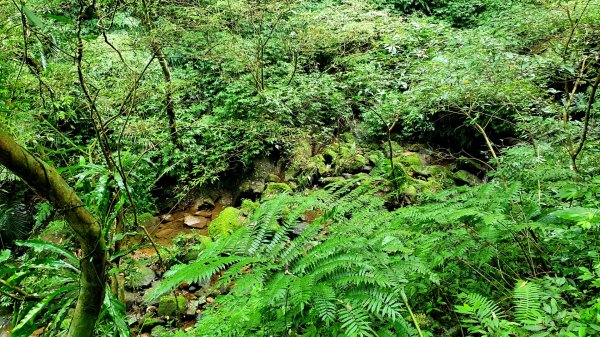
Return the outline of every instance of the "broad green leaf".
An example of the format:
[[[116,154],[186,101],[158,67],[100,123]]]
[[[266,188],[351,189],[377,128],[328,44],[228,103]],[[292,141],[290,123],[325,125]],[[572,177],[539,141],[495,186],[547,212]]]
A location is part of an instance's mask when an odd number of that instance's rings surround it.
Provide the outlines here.
[[[127,318],[125,310],[125,305],[121,302],[109,291],[107,291],[104,300],[104,305],[115,325],[120,337],[127,337],[131,336],[127,321]]]
[[[0,253],[0,262],[3,262],[8,260],[11,254],[10,250],[6,250],[8,249],[4,250],[1,250]]]
[[[29,21],[35,26],[41,29],[45,29],[45,26],[39,17],[32,12],[27,6],[23,5],[22,8],[24,14]]]
[[[65,23],[69,23],[73,22],[73,20],[67,17],[59,15],[49,14],[45,14],[42,16],[47,17],[53,19],[57,21]]]
[[[70,263],[74,265],[79,265],[79,261],[77,257],[72,253],[60,246],[37,239],[33,239],[26,241],[16,241],[15,243],[19,246],[33,248],[35,252],[48,251],[61,255],[67,258]]]
[[[43,310],[51,303],[53,299],[60,295],[69,291],[74,290],[79,286],[77,285],[69,285],[64,287],[60,288],[47,296],[41,301],[34,306],[12,330],[13,335],[18,335],[19,331],[25,327],[29,323],[33,321],[39,313]]]

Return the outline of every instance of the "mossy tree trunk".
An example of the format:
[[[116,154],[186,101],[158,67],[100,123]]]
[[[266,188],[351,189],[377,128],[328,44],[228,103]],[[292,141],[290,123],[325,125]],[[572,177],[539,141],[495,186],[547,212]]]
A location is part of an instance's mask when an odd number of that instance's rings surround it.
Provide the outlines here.
[[[105,290],[105,271],[107,260],[105,243],[102,234],[101,226],[97,220],[85,206],[81,200],[55,169],[41,160],[19,145],[7,133],[0,130],[0,163],[11,171],[39,193],[50,201],[57,211],[62,213],[70,225],[80,243],[82,255],[80,261],[80,288],[77,302],[68,337],[87,337],[93,334],[94,326],[100,312]]]

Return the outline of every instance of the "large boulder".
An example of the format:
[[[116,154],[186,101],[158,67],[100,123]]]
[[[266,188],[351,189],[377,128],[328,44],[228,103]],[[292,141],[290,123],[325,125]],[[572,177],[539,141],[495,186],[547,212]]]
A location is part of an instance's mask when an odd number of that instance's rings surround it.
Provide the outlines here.
[[[132,270],[126,278],[126,287],[129,289],[136,289],[145,288],[151,285],[154,280],[156,276],[155,272],[150,268],[146,266],[137,266]]]

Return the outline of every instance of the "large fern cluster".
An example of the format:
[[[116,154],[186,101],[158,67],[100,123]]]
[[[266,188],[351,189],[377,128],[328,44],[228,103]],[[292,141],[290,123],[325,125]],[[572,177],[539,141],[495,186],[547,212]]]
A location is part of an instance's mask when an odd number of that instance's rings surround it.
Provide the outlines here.
[[[172,270],[158,286],[150,299],[155,299],[185,281],[204,282],[216,273],[221,275],[216,287],[227,288],[229,293],[218,297],[216,306],[202,319],[192,334],[198,336],[276,336],[296,335],[317,336],[415,336],[418,321],[410,319],[408,301],[402,294],[413,292],[415,288],[411,281],[435,279],[435,275],[420,261],[411,257],[410,250],[402,242],[403,232],[389,230],[389,213],[383,209],[383,201],[373,196],[374,182],[371,178],[363,177],[349,183],[333,185],[328,189],[301,196],[279,195],[263,203],[248,220],[247,226],[228,238],[217,242],[202,252],[196,262]],[[316,219],[306,219],[309,214],[319,214]]]
[[[588,302],[598,278],[589,269],[600,261],[597,231],[586,234],[578,224],[597,204],[595,200],[600,191],[592,182],[575,186],[551,175],[536,174],[533,167],[530,172],[519,179],[508,181],[500,177],[476,187],[458,187],[431,195],[420,205],[388,210],[378,187],[386,183],[371,177],[361,177],[304,195],[281,195],[263,202],[249,219],[247,225],[231,237],[215,242],[200,254],[198,261],[186,266],[177,266],[170,271],[153,294],[154,299],[185,282],[205,282],[215,275],[220,275],[216,285],[224,294],[217,296],[215,304],[204,310],[203,317],[189,336],[398,336],[451,334],[464,326],[463,332],[472,336],[546,335],[556,333],[566,336],[576,332],[583,336],[585,331],[600,331],[594,317],[600,311],[597,302]],[[468,318],[461,319],[453,311],[457,306]],[[576,214],[568,206],[586,206]],[[556,190],[551,183],[557,179],[562,184]],[[314,220],[306,214],[319,214]],[[578,282],[577,277],[585,279],[587,283]]]

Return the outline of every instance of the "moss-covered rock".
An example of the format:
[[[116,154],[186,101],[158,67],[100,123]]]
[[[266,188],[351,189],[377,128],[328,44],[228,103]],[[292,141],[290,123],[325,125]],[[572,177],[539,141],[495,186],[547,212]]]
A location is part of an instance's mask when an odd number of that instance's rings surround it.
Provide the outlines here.
[[[464,170],[460,170],[452,174],[452,178],[458,183],[467,184],[471,186],[477,185],[482,183],[482,181],[476,176]]]
[[[248,193],[259,194],[263,192],[266,186],[264,181],[262,180],[254,179],[256,180],[247,180],[241,183],[239,189],[241,194],[242,193]]]
[[[263,194],[263,198],[267,198],[274,195],[284,193],[291,193],[292,191],[291,187],[287,184],[283,183],[269,183],[265,189],[265,190]]]
[[[260,205],[259,202],[255,202],[251,200],[247,199],[243,199],[245,200],[242,200],[241,207],[242,214],[247,215],[248,215],[252,212]]]
[[[443,190],[443,183],[440,181],[436,179],[432,178],[429,178],[425,184],[423,184],[422,189],[423,193],[435,193],[439,192]]]
[[[355,154],[351,155],[342,157],[339,163],[338,167],[338,171],[343,172],[355,173],[360,171],[369,164],[369,160],[361,154]]]
[[[299,138],[295,143],[292,148],[290,152],[289,160],[289,164],[286,168],[284,175],[285,180],[288,181],[292,180],[299,176],[302,172],[306,170],[306,165],[310,160],[312,156],[312,145],[308,138]]]
[[[242,213],[240,210],[233,207],[226,207],[219,215],[219,216],[212,221],[209,226],[209,234],[211,238],[215,238],[221,236],[227,236],[234,232],[237,229],[241,227],[243,223],[242,218]]]
[[[376,165],[382,162],[388,158],[390,158],[381,151],[377,150],[378,151],[372,151],[367,154],[366,157],[369,161],[370,164]]]
[[[428,177],[432,175],[432,171],[431,171],[429,166],[421,165],[412,165],[414,166],[410,166],[410,170],[419,176]]]
[[[147,228],[150,228],[157,225],[160,221],[161,220],[157,217],[156,217],[149,213],[143,213],[138,216],[138,222],[140,226],[143,226]]]
[[[440,165],[429,165],[427,167],[429,171],[433,177],[445,179],[451,176],[451,172],[450,171],[447,167]]]
[[[406,185],[404,188],[403,193],[405,196],[411,199],[412,199],[416,198],[417,194],[417,188],[413,185]]]
[[[410,167],[417,166],[422,166],[423,164],[420,156],[418,153],[406,151],[402,153],[399,157],[397,157],[400,162]]]
[[[319,154],[314,156],[309,160],[308,166],[307,164],[306,169],[309,170],[313,170],[321,176],[325,176],[330,174],[332,170],[331,164],[326,160],[324,155],[323,154]]]
[[[165,324],[165,320],[163,318],[159,317],[144,317],[140,323],[140,332],[147,332],[153,329],[154,327],[159,326]]]
[[[280,182],[281,180],[279,176],[275,174],[271,173],[272,174],[268,174],[266,180],[268,182]]]
[[[395,141],[393,141],[391,142],[392,146],[392,153],[394,157],[400,155],[405,150]],[[383,144],[382,149],[383,147],[383,153],[385,156],[385,157],[389,158],[390,155],[389,150],[389,145],[387,141]]]
[[[324,160],[326,165],[330,165],[333,169],[333,174],[351,173],[355,173],[360,171],[369,164],[369,160],[363,155],[363,151],[354,138],[350,134],[346,134],[340,138],[342,138],[343,142],[336,142],[328,146],[323,153]]]
[[[165,295],[160,298],[158,309],[158,316],[175,316],[186,311],[187,302],[184,296],[178,295],[179,296],[171,295]]]
[[[325,177],[320,179],[321,182],[325,185],[333,183],[345,182],[343,181],[347,180],[343,177],[339,176],[334,176],[336,177]]]

